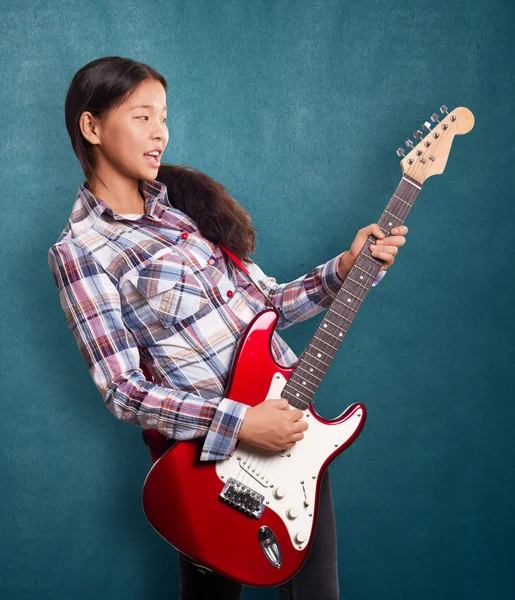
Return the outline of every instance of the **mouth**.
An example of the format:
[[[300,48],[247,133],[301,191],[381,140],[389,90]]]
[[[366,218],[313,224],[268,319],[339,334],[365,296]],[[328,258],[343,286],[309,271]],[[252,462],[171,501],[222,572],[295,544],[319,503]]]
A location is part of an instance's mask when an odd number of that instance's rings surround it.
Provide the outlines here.
[[[157,169],[160,165],[160,161],[159,159],[162,152],[160,150],[156,150],[144,154],[144,156],[148,164]]]

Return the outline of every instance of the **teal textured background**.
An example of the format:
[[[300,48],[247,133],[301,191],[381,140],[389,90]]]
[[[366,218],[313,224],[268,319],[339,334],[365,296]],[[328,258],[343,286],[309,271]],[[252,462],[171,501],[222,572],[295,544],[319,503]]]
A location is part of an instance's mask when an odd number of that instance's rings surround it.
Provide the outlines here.
[[[152,65],[167,78],[170,140],[163,160],[193,165],[218,180],[247,208],[259,230],[255,261],[279,282],[288,282],[348,248],[360,228],[377,221],[401,175],[395,150],[442,104],[468,107],[477,118],[472,132],[456,138],[444,174],[428,179],[407,221],[407,241],[381,284],[371,290],[317,395],[317,408],[324,417],[336,417],[350,402],[363,401],[369,410],[362,436],[330,466],[337,517],[341,594],[347,600],[507,599],[515,597],[515,529],[513,345],[514,173],[514,5],[507,0],[416,3],[364,1],[232,2],[198,1],[76,1],[72,2],[2,2],[1,36],[2,178],[1,362],[2,368],[1,519],[0,598],[21,600],[72,599],[148,600],[178,597],[176,552],[150,528],[141,509],[141,487],[151,463],[139,428],[118,421],[106,410],[67,327],[47,262],[47,251],[63,230],[83,176],[64,126],[64,98],[73,74],[87,62],[105,55],[126,56]],[[318,324],[320,315],[281,333],[299,355]],[[245,588],[243,599],[276,598],[276,590]]]

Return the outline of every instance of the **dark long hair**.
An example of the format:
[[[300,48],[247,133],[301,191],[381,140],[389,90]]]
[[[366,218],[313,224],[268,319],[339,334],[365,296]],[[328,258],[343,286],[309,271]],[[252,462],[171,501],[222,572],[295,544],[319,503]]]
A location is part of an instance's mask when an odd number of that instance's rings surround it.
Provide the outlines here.
[[[201,234],[206,238],[216,244],[222,244],[237,255],[240,259],[249,262],[253,262],[248,255],[255,252],[255,232],[260,231],[251,225],[251,218],[247,211],[232,197],[228,193],[223,185],[197,169],[186,165],[173,165],[165,163],[161,163],[156,179],[166,185],[170,202],[173,206],[186,214],[195,221]]]
[[[250,225],[251,218],[242,206],[228,194],[223,185],[193,167],[161,163],[157,179],[166,185],[170,203],[195,221],[201,234],[215,244],[222,244],[232,251],[242,260],[253,262],[248,255],[255,252],[255,228]],[[85,65],[74,75],[65,99],[65,122],[73,149],[82,167],[87,183],[90,183],[93,175],[99,178],[96,172],[92,145],[83,137],[79,123],[80,117],[84,111],[88,111],[101,120],[105,119],[111,111],[124,102],[141,82],[151,79],[159,81],[167,90],[167,83],[164,77],[149,65],[130,59],[114,56],[109,56],[97,59]]]

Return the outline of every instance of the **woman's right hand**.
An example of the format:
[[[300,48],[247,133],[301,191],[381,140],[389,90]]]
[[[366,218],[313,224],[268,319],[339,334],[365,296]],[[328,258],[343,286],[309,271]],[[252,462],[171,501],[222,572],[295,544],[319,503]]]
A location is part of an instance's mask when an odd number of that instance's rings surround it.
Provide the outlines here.
[[[301,418],[305,415],[301,409],[291,408],[286,399],[268,399],[247,410],[238,435],[238,439],[255,446],[274,451],[280,451],[291,448],[305,436],[302,432],[308,428],[308,423]]]

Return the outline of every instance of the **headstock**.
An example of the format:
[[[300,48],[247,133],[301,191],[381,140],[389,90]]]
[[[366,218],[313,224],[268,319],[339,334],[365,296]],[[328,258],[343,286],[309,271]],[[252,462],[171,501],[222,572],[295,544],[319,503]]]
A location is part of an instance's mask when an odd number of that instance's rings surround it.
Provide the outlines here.
[[[428,133],[423,137],[423,132],[418,130],[414,133],[414,138],[419,141],[416,145],[408,139],[404,144],[412,150],[405,156],[403,147],[397,150],[397,155],[403,157],[400,163],[403,173],[422,184],[430,176],[440,174],[444,171],[450,151],[454,136],[468,133],[474,127],[474,117],[471,111],[464,107],[459,107],[448,113],[445,105],[440,108],[441,113],[446,115],[440,123],[440,115],[435,113],[431,117],[432,124],[426,121],[421,128]]]

